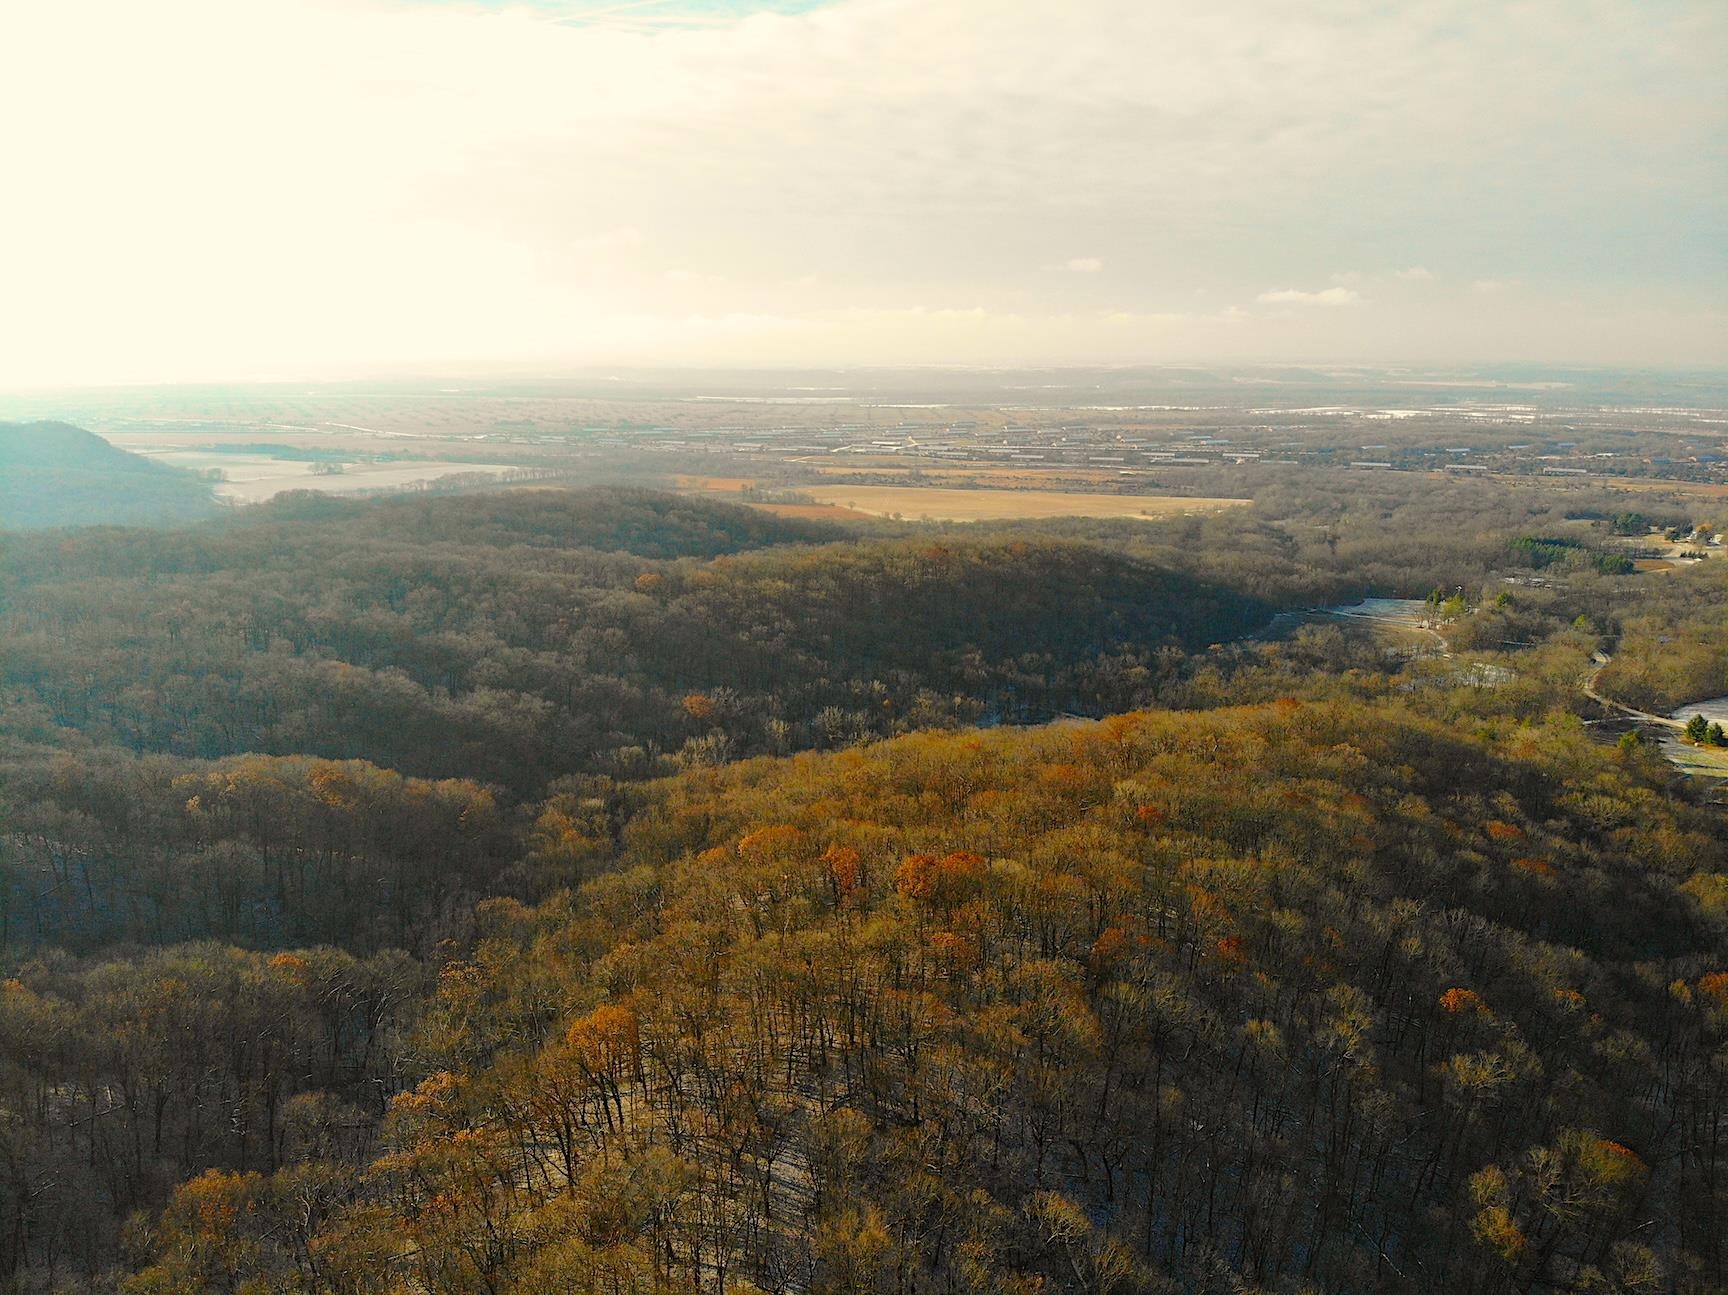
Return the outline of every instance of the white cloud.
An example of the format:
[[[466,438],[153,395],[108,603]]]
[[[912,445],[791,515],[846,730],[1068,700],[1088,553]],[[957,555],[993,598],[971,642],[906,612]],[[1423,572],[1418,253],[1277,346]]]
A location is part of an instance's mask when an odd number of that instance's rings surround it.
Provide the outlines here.
[[[1137,328],[1180,326],[1192,323],[1197,317],[1187,312],[1142,312],[1121,310],[1105,312],[1102,317],[1103,322],[1111,326]]]
[[[1438,278],[1433,272],[1422,266],[1413,266],[1395,272],[1395,278],[1406,281],[1431,281]]]
[[[641,247],[646,241],[642,231],[632,226],[622,226],[595,232],[590,234],[573,236],[564,244],[567,249],[578,254],[600,257],[614,255]]]
[[[661,277],[667,283],[681,285],[714,286],[722,285],[726,282],[725,277],[704,272],[680,268],[672,268],[662,271]]]
[[[1258,303],[1268,304],[1314,305],[1334,307],[1358,304],[1362,299],[1355,290],[1339,286],[1316,291],[1307,291],[1289,288],[1262,292],[1255,298]]]
[[[1467,294],[1376,294],[1373,311],[1250,311],[1217,359],[1320,347],[1343,359],[1397,343],[1415,360],[1488,344],[1575,358],[1724,360],[1720,331],[1693,327],[1728,294],[1718,241],[1725,203],[1711,159],[1728,127],[1718,79],[1728,8],[1693,0],[1659,6],[1596,0],[1581,24],[1573,0],[1524,0],[1511,8],[1321,0],[1298,7],[1253,0],[1085,0],[1071,7],[981,0],[836,0],[810,12],[733,21],[559,23],[532,5],[424,4],[392,0],[60,0],[0,6],[0,47],[28,51],[0,76],[0,118],[31,127],[1,132],[0,383],[333,373],[523,362],[578,364],[599,353],[651,363],[731,360],[752,335],[755,364],[811,358],[866,364],[904,349],[850,309],[896,313],[913,301],[980,306],[927,330],[927,362],[983,356],[1084,362],[1093,313],[1106,306],[1155,318],[1172,299],[1252,300],[1262,284],[1325,284],[1336,264],[1384,264],[1416,247],[1435,265],[1542,265],[1488,338]],[[1333,287],[1263,294],[1265,305],[1351,305],[1344,276]],[[1637,308],[1671,321],[1613,333],[1581,323]],[[1629,252],[1605,272],[1598,249],[1610,239]],[[1052,265],[1054,237],[1088,254]]]
[[[1519,281],[1514,279],[1479,278],[1473,281],[1471,287],[1473,292],[1480,295],[1492,295],[1506,291],[1516,286]]]

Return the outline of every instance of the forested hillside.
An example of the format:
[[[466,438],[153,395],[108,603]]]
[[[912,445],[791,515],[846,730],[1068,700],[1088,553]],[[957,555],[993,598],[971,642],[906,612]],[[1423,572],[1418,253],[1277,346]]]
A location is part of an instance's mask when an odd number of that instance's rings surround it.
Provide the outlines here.
[[[1688,702],[1728,694],[1728,561],[1706,560],[1680,578],[1667,578],[1641,591],[1615,644],[1614,658],[1601,675],[1600,686],[1611,695],[1640,708],[1664,714]]]
[[[642,490],[592,490],[350,503],[304,495],[188,529],[7,536],[0,549],[0,1277],[25,1290],[421,1295],[1068,1292],[1715,1292],[1728,1276],[1728,849],[1719,815],[1646,744],[1590,738],[1592,653],[1678,693],[1710,684],[1719,578],[1713,567],[1642,579],[1575,562],[1528,583],[1515,538],[1563,521],[1477,493],[1468,526],[1362,559],[1377,512],[1420,520],[1423,500],[1311,500],[1314,523],[1256,514],[1154,527],[850,532]],[[1358,579],[1333,547],[1417,590],[1435,573],[1482,579],[1435,592],[1440,627],[1389,638],[1344,621],[1255,638],[1270,614]],[[1020,729],[1009,722],[1153,703],[1165,709]]]
[[[1291,703],[1023,731],[916,735],[864,749],[695,772],[649,790],[612,845],[584,839],[581,798],[556,796],[535,814],[529,848],[605,855],[599,876],[530,908],[508,898],[480,905],[464,948],[416,1008],[413,965],[312,950],[264,957],[199,945],[122,964],[57,959],[24,966],[1,999],[14,1110],[36,1112],[14,1131],[7,1236],[77,1252],[108,1202],[144,1202],[155,1185],[212,1165],[135,1237],[143,1291],[945,1290],[1709,1290],[1722,1274],[1727,854],[1716,822],[1665,797],[1655,763],[1591,745],[1566,722],[1471,736],[1390,705]],[[245,815],[187,784],[186,817]],[[62,1164],[42,1197],[20,1191],[44,1164]],[[212,1051],[174,1047],[188,1026]]]
[[[653,773],[664,755],[702,761],[827,745],[934,724],[983,719],[1039,720],[1068,710],[1099,714],[1135,703],[1136,681],[1162,646],[1198,647],[1246,632],[1271,615],[1264,604],[1096,545],[1040,539],[905,540],[785,547],[835,533],[746,509],[636,491],[594,491],[352,505],[312,498],[285,502],[234,522],[162,535],[104,533],[11,542],[0,556],[0,687],[13,705],[129,749],[209,757],[252,752],[365,759],[423,777],[469,777],[529,792],[562,773]]]
[[[181,524],[214,515],[218,509],[211,487],[189,472],[131,454],[82,429],[55,422],[16,423],[0,422],[0,531],[69,526]]]

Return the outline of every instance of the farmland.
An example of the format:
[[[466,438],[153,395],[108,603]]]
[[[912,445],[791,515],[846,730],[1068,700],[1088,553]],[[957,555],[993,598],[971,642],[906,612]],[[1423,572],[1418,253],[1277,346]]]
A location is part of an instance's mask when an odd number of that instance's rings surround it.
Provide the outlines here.
[[[801,491],[821,504],[838,506],[873,516],[898,516],[916,520],[971,521],[1081,517],[1114,519],[1157,518],[1215,512],[1250,503],[1245,499],[1128,495],[1036,490],[1008,490],[849,485],[809,487]]]
[[[443,478],[463,474],[481,474],[490,478],[509,471],[509,464],[473,462],[401,453],[400,439],[393,444],[361,428],[342,433],[270,428],[262,429],[263,441],[232,430],[108,431],[105,438],[115,446],[162,463],[199,472],[219,474],[216,495],[238,505],[261,502],[288,490],[311,489],[337,494],[416,489]]]

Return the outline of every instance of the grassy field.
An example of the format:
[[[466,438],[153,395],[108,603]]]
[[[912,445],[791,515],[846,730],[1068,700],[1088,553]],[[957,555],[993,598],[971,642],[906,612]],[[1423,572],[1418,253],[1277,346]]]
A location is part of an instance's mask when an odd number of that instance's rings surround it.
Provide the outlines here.
[[[874,515],[831,504],[800,504],[792,503],[752,502],[749,506],[776,516],[826,521],[871,520]]]
[[[1682,741],[1677,731],[1667,730],[1661,736],[1663,750],[1670,760],[1688,773],[1711,777],[1728,778],[1728,749],[1716,747],[1700,747]],[[1679,723],[1683,723],[1700,713],[1708,720],[1728,725],[1728,695],[1691,703],[1670,712],[1669,718]]]
[[[1669,760],[1684,772],[1696,776],[1719,778],[1728,778],[1728,754],[1717,748],[1703,748],[1677,742],[1663,742],[1663,749]]]
[[[885,486],[802,486],[799,491],[822,504],[841,507],[874,516],[898,516],[911,520],[974,521],[1072,517],[1149,519],[1222,510],[1251,502],[1243,499],[1130,495],[1030,490],[956,489]]]

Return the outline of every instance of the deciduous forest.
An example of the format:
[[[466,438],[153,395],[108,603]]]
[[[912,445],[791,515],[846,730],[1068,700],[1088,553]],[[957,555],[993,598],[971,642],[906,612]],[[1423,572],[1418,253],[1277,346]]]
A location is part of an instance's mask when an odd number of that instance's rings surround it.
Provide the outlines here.
[[[1338,0],[0,0],[0,1295],[1728,1295],[1728,98],[1725,0]]]
[[[1525,494],[1457,482],[1437,501],[1392,484],[1371,499],[1314,487],[1233,515],[1118,525],[842,528],[629,488],[347,502],[300,495],[179,530],[100,529],[0,535],[0,1275],[20,1292],[666,1292],[1711,1292],[1728,1282],[1728,841],[1706,785],[1680,777],[1652,744],[1611,732],[1583,681],[1640,707],[1728,693],[1722,562],[1646,577],[1600,561],[1613,527]],[[1368,594],[1429,599],[1430,625],[1398,639],[1302,609]]]

